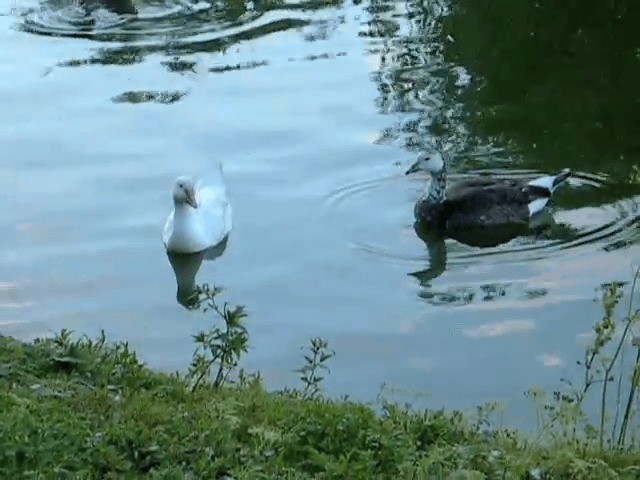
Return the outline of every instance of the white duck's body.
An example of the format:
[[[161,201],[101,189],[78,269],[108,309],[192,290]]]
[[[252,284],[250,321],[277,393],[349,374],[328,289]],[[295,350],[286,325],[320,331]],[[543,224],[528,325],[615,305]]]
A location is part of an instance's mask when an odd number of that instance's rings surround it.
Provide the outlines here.
[[[163,233],[163,242],[167,252],[185,254],[202,252],[219,244],[226,239],[232,229],[232,209],[227,197],[224,182],[221,175],[219,185],[207,185],[197,187],[189,177],[180,177],[176,180],[173,190],[174,209],[169,215],[166,221]]]

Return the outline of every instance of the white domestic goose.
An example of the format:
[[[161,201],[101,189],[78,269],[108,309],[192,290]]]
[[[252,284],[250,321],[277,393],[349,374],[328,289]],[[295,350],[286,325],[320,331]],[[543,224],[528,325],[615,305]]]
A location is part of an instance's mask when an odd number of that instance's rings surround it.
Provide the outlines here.
[[[169,215],[164,226],[163,237],[164,246],[169,253],[189,254],[201,252],[217,245],[227,238],[232,228],[232,210],[226,194],[226,189],[220,165],[220,178],[218,184],[197,185],[191,177],[185,176],[178,177],[175,181],[172,191],[174,209]]]
[[[415,204],[414,213],[416,220],[425,224],[430,228],[444,231],[465,229],[471,227],[491,228],[503,225],[528,222],[530,218],[544,209],[556,189],[572,174],[568,168],[555,175],[544,176],[531,180],[484,177],[460,181],[447,189],[446,166],[441,153],[420,154],[417,161],[405,172],[408,174],[422,170],[430,173],[431,179],[424,193]]]

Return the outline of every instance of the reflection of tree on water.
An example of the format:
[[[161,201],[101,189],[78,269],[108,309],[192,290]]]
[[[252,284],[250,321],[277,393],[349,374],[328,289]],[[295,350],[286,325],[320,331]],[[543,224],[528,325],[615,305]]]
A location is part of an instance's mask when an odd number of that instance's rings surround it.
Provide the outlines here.
[[[421,1],[411,0],[402,3],[372,0],[367,8],[371,15],[367,31],[362,35],[372,39],[370,52],[378,58],[379,68],[372,76],[377,85],[379,94],[375,104],[382,114],[394,114],[395,123],[381,132],[378,142],[399,144],[410,150],[437,150],[462,152],[469,150],[470,137],[465,134],[463,125],[458,119],[461,107],[450,94],[452,70],[444,59],[444,45],[441,39],[441,18],[446,12],[447,6],[445,1]]]
[[[612,1],[589,0],[562,2],[531,0],[515,2],[504,0],[463,0],[456,3],[455,12],[443,21],[444,34],[453,36],[456,41],[447,45],[445,55],[448,60],[464,66],[477,81],[460,95],[468,108],[467,124],[472,131],[483,138],[498,138],[502,144],[513,143],[529,166],[550,169],[568,166],[590,172],[606,171],[618,180],[625,178],[640,154],[640,111],[637,107],[637,80],[640,76],[638,57],[638,24],[640,20],[640,3],[616,0]]]
[[[465,155],[463,167],[498,166],[505,160],[540,171],[553,171],[567,167],[591,173],[605,172],[620,182],[628,182],[640,152],[640,111],[637,107],[637,80],[640,76],[637,26],[640,21],[640,3],[617,0],[612,2],[596,0],[553,2],[546,0],[463,0],[459,2],[409,1],[398,7],[392,2],[371,0],[368,9],[371,16],[366,33],[379,48],[379,71],[374,75],[379,89],[378,106],[383,113],[393,113],[398,120],[382,133],[380,141],[401,143],[405,148],[424,150],[435,144]]]
[[[193,302],[197,300],[193,295],[196,289],[196,275],[204,260],[213,261],[222,255],[226,249],[228,241],[228,236],[222,242],[211,248],[201,252],[193,254],[183,254],[167,253],[167,256],[173,268],[176,279],[177,286],[176,299],[182,305],[188,308],[192,306]]]

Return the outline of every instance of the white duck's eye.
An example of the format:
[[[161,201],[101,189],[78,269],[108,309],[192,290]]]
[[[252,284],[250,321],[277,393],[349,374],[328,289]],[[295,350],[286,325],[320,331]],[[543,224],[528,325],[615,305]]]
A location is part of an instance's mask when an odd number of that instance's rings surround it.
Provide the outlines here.
[[[179,188],[184,188],[183,184],[181,183],[178,184]]]

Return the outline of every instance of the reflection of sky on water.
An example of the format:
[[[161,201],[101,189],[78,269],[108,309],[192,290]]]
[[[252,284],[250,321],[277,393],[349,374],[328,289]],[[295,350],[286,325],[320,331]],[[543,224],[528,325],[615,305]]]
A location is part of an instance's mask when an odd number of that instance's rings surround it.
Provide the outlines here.
[[[473,338],[480,338],[501,336],[528,332],[534,329],[535,325],[533,320],[524,319],[522,320],[505,320],[481,325],[476,327],[463,330],[463,335]]]
[[[222,283],[225,301],[247,304],[251,349],[245,360],[248,370],[260,370],[269,388],[295,383],[301,348],[311,335],[325,337],[337,354],[324,384],[327,393],[373,399],[381,383],[430,394],[428,406],[467,407],[486,400],[522,398],[522,390],[537,385],[553,387],[579,356],[593,324],[601,315],[595,288],[607,281],[629,279],[629,260],[640,253],[637,246],[604,252],[605,238],[549,255],[541,248],[537,259],[521,262],[508,246],[502,254],[482,257],[462,244],[448,243],[448,268],[426,288],[407,273],[429,267],[425,249],[411,227],[413,202],[424,186],[423,179],[407,179],[401,174],[417,150],[437,144],[429,127],[442,122],[446,131],[438,142],[453,153],[452,172],[491,168],[502,174],[528,158],[500,148],[500,138],[490,136],[474,144],[462,119],[463,105],[452,93],[469,93],[483,80],[469,67],[446,61],[437,37],[437,17],[410,4],[382,3],[379,17],[400,23],[398,31],[388,36],[367,10],[353,5],[318,10],[277,8],[230,26],[222,19],[188,25],[165,18],[165,27],[184,31],[176,50],[168,49],[162,34],[140,32],[141,44],[126,44],[132,32],[111,43],[28,34],[10,28],[9,17],[0,18],[0,38],[7,47],[0,52],[1,94],[5,107],[0,113],[0,136],[9,155],[0,177],[9,207],[0,224],[6,250],[1,253],[0,327],[25,339],[66,328],[93,335],[105,327],[110,338],[129,340],[151,366],[171,370],[188,366],[192,349],[191,334],[207,325],[208,318],[185,312],[175,301],[175,278],[158,240],[168,206],[167,188],[174,174],[188,166],[204,172],[212,155],[225,160],[238,221],[229,252],[214,266],[202,264],[197,279]],[[552,215],[581,231],[634,214],[635,193],[582,179],[560,194]],[[154,92],[189,92],[173,103],[142,102]],[[518,166],[526,172],[551,169],[551,165]],[[145,207],[138,216],[125,210],[130,203]],[[340,202],[329,203],[332,192],[342,189]],[[425,289],[437,294],[428,299],[419,296]],[[632,227],[624,240],[637,241]],[[415,25],[426,21],[426,37]],[[226,33],[228,50],[219,49]]]

